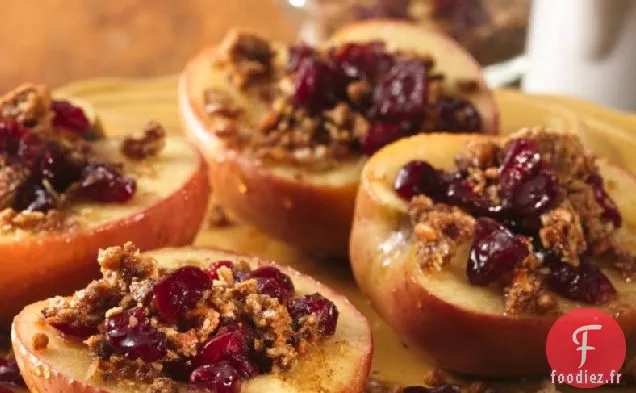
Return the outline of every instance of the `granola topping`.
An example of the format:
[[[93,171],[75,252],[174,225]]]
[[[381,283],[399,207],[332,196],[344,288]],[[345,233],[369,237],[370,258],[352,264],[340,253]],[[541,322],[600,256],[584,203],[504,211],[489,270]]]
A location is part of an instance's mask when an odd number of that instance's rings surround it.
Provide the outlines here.
[[[263,101],[270,107],[254,124],[232,128],[233,132],[215,132],[229,144],[265,161],[295,165],[319,171],[331,168],[343,161],[374,153],[385,145],[398,139],[418,133],[439,130],[455,132],[482,132],[481,116],[470,102],[455,95],[451,89],[463,94],[475,93],[480,87],[476,81],[461,81],[460,86],[448,87],[444,84],[444,76],[434,68],[434,58],[406,51],[389,51],[383,42],[354,43],[323,49],[315,48],[302,44],[289,47],[286,51],[275,50],[266,40],[256,35],[243,32],[234,32],[228,36],[218,50],[213,66],[225,73],[231,84],[253,99]],[[220,89],[205,89],[203,98],[207,114],[212,118],[236,121],[245,110]]]
[[[91,123],[82,108],[68,101],[52,98],[47,87],[39,85],[23,85],[0,97],[0,231],[5,232],[23,231],[32,233],[55,232],[75,227],[77,223],[69,213],[67,207],[76,200],[89,200],[107,203],[126,202],[136,193],[136,183],[135,178],[124,176],[118,163],[103,161],[94,151],[91,141],[102,136]],[[165,132],[157,123],[149,123],[141,137],[131,137],[124,140],[122,150],[129,158],[140,159],[155,155],[163,148]]]
[[[113,247],[100,251],[98,259],[103,277],[77,292],[70,298],[56,298],[41,312],[45,321],[70,339],[81,339],[95,358],[93,377],[108,380],[139,380],[152,384],[153,391],[175,391],[177,382],[188,382],[213,389],[217,385],[213,376],[220,373],[231,377],[237,390],[240,382],[262,373],[276,373],[293,368],[300,356],[312,350],[322,339],[335,333],[338,311],[333,303],[319,294],[298,295],[290,278],[271,264],[252,269],[247,262],[216,261],[204,269],[189,265],[174,269],[160,268],[152,257],[142,255],[131,243],[120,247]]]
[[[150,157],[155,156],[162,151],[165,145],[165,139],[166,135],[165,131],[161,125],[151,120],[144,128],[141,135],[130,135],[124,138],[121,148],[122,152],[129,158],[137,160],[141,160]]]
[[[442,269],[459,253],[468,248],[467,278],[471,285],[502,287],[505,312],[511,314],[551,312],[558,309],[557,295],[588,304],[603,304],[618,296],[610,280],[597,265],[604,266],[606,260],[629,282],[636,266],[635,251],[621,230],[622,220],[617,207],[607,192],[594,156],[586,151],[578,136],[550,131],[542,128],[528,128],[499,143],[488,141],[473,141],[455,158],[456,170],[449,172],[439,170],[422,161],[412,161],[400,169],[395,181],[395,192],[409,202],[409,213],[421,265],[429,274]]]

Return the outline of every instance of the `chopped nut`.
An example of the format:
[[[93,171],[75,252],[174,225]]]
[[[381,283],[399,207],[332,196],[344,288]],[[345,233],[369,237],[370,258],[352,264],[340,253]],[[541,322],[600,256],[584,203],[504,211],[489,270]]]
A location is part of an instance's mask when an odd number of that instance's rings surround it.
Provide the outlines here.
[[[574,210],[570,202],[566,200],[558,207],[546,213],[541,217],[542,227],[539,232],[540,238],[543,246],[548,249],[552,249],[566,262],[574,266],[580,265],[579,255],[583,253],[587,247],[585,236],[579,217]]]
[[[165,146],[165,139],[166,135],[165,131],[161,125],[155,122],[149,122],[145,127],[142,135],[131,135],[124,138],[121,148],[123,154],[129,158],[136,160],[140,160],[157,155]]]
[[[0,117],[5,118],[14,119],[25,126],[30,127],[37,131],[43,130],[49,127],[52,118],[51,105],[51,97],[50,92],[46,86],[40,85],[24,84],[0,97]]]
[[[218,66],[228,66],[230,81],[241,88],[246,88],[252,83],[266,78],[271,74],[272,68],[271,62],[274,54],[267,40],[260,38],[256,34],[234,31],[227,36],[220,45],[215,61]]]
[[[33,335],[32,340],[32,349],[35,351],[39,351],[43,350],[47,348],[49,342],[49,338],[46,334],[42,333],[37,333]]]
[[[21,185],[22,185],[27,181],[30,172],[27,168],[21,165],[5,165],[0,168],[0,210],[8,208],[13,204],[17,191]]]
[[[519,268],[515,270],[511,284],[505,290],[504,296],[505,300],[505,312],[512,315],[517,315],[523,313],[545,313],[554,310],[557,304],[554,297],[546,293],[543,287],[543,282],[539,274],[534,271],[523,268]]]
[[[409,211],[417,242],[417,255],[422,267],[429,272],[440,271],[450,262],[452,257],[461,244],[470,240],[473,235],[475,221],[473,217],[465,213],[461,209],[441,204],[434,204],[427,196],[417,196],[410,202]]]

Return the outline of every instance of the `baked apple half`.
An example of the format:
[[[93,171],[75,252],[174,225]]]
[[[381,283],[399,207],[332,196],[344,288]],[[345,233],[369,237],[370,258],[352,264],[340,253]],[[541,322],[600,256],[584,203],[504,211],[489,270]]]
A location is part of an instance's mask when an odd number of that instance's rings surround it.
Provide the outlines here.
[[[232,32],[218,47],[205,50],[188,64],[180,79],[179,102],[184,128],[200,147],[209,161],[211,185],[219,202],[244,221],[271,235],[302,249],[321,254],[346,255],[356,190],[362,166],[368,157],[385,145],[406,136],[433,131],[495,133],[498,126],[498,117],[494,101],[483,81],[478,64],[454,42],[436,33],[399,22],[376,22],[357,25],[340,33],[330,42],[321,47],[302,45],[285,46],[248,33]]]
[[[597,307],[617,318],[629,342],[636,332],[636,285],[630,282],[636,266],[633,228],[636,212],[631,194],[636,182],[631,173],[593,157],[574,134],[558,133],[540,128],[529,128],[507,138],[480,136],[435,134],[410,138],[391,145],[370,159],[363,172],[352,231],[350,256],[356,281],[378,311],[408,344],[431,355],[441,367],[463,373],[487,376],[521,376],[547,372],[545,344],[549,329],[559,315],[578,307]]]
[[[216,393],[255,392],[358,393],[363,391],[368,376],[372,351],[371,331],[366,320],[345,297],[308,277],[288,268],[257,258],[210,249],[167,249],[141,254],[130,242],[123,246],[101,250],[98,259],[103,276],[69,298],[59,297],[29,305],[15,318],[12,329],[12,342],[17,361],[29,389],[40,392],[131,392],[135,391],[164,392],[186,391],[190,388],[205,388]]]
[[[209,191],[205,162],[192,146],[182,138],[167,137],[160,124],[150,123],[138,134],[123,138],[106,138],[90,118],[92,113],[66,100],[52,99],[46,86],[24,85],[0,98],[0,258],[0,285],[4,300],[0,308],[0,323],[8,324],[16,313],[28,303],[59,293],[67,292],[89,281],[98,271],[92,262],[99,248],[132,240],[142,249],[148,249],[189,244],[194,238],[205,213]]]

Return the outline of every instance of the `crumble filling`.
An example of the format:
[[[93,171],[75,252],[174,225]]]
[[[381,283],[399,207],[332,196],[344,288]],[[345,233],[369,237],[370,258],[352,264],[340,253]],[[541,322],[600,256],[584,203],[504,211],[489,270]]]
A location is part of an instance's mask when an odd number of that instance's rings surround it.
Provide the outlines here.
[[[230,84],[242,94],[267,106],[269,110],[252,124],[245,124],[245,110],[229,92],[219,88],[207,88],[203,94],[204,105],[209,118],[219,120],[214,132],[228,144],[264,161],[297,165],[313,170],[327,170],[346,160],[371,154],[395,140],[422,132],[441,130],[452,132],[483,132],[482,119],[476,108],[464,97],[479,90],[479,84],[473,80],[459,81],[453,92],[444,82],[444,75],[436,69],[434,59],[428,56],[412,52],[388,50],[384,42],[351,43],[329,48],[319,48],[300,44],[280,50],[258,35],[242,32],[234,32],[229,34],[217,50],[212,67],[225,75]]]
[[[71,229],[78,225],[66,208],[75,201],[80,199],[106,203],[121,203],[130,199],[136,192],[136,180],[123,174],[123,168],[119,163],[106,161],[95,153],[91,142],[105,137],[100,130],[93,125],[81,108],[68,101],[52,98],[47,86],[24,84],[0,97],[0,232],[24,231],[32,233],[55,232]],[[165,142],[165,132],[159,124],[150,121],[141,135],[127,136],[121,144],[122,154],[129,159],[140,160],[156,155],[163,149]]]
[[[626,246],[620,212],[607,192],[609,185],[602,179],[595,156],[586,150],[577,135],[555,132],[538,127],[525,129],[501,142],[489,140],[475,140],[456,156],[454,169],[448,172],[436,169],[423,161],[411,161],[398,172],[395,183],[396,193],[409,202],[409,214],[421,267],[429,273],[442,270],[454,257],[461,245],[471,244],[466,271],[468,282],[478,286],[499,286],[502,290],[506,314],[553,312],[559,308],[555,294],[577,301],[590,304],[603,304],[615,298],[617,294],[612,284],[594,261],[606,261],[628,281],[632,278],[636,264],[635,252]]]
[[[315,349],[322,339],[335,333],[338,311],[333,303],[319,294],[298,295],[290,278],[271,264],[252,269],[247,262],[215,261],[206,269],[188,265],[175,269],[162,269],[152,257],[143,255],[130,242],[121,247],[113,247],[100,251],[98,259],[103,277],[77,292],[70,298],[56,297],[42,311],[43,320],[69,338],[81,339],[95,359],[92,377],[107,380],[139,380],[152,385],[151,391],[176,391],[179,382],[188,382],[213,389],[217,388],[215,375],[224,375],[224,380],[234,381],[229,391],[238,391],[240,382],[264,373],[278,373],[293,368],[300,356]]]

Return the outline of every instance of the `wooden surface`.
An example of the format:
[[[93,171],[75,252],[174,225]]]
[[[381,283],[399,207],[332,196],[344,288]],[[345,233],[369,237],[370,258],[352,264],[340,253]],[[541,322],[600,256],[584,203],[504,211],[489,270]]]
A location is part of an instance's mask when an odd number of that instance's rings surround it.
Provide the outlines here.
[[[430,359],[409,350],[371,308],[358,291],[349,271],[347,260],[315,260],[296,250],[269,238],[247,226],[238,224],[222,229],[211,227],[206,221],[196,241],[198,246],[213,246],[255,254],[290,265],[321,280],[347,296],[369,319],[374,333],[375,349],[373,368],[375,377],[407,384],[421,384],[425,372],[433,366]],[[543,124],[562,129],[570,129],[580,133],[590,148],[636,172],[636,158],[633,154],[636,149],[636,116],[623,114],[571,99],[553,97],[525,96],[513,91],[497,91],[496,99],[502,111],[502,125],[504,132],[512,132],[523,126]],[[58,92],[83,98],[95,106],[107,132],[114,133],[127,132],[138,129],[149,119],[154,119],[164,124],[171,133],[181,133],[176,102],[176,76],[153,79],[126,80],[122,79],[105,79],[76,83],[58,90]],[[512,381],[493,381],[499,392],[535,392],[537,381],[522,382]]]
[[[54,87],[70,81],[99,76],[151,76],[180,72],[186,60],[202,48],[218,41],[230,27],[244,27],[266,33],[272,39],[293,40],[295,29],[290,19],[282,11],[276,0],[2,0],[2,21],[0,25],[0,91],[4,91],[23,81],[44,82]]]

